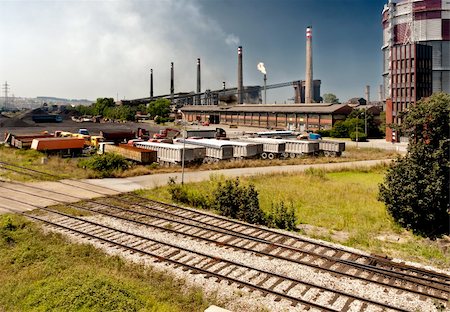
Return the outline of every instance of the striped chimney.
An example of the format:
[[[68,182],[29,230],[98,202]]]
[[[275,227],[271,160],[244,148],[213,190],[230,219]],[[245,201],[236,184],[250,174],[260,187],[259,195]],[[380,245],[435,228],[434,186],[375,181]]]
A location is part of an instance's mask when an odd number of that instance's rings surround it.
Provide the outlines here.
[[[171,100],[173,104],[174,96],[174,64],[175,63],[171,62],[171,75],[170,88]]]
[[[238,49],[238,77],[237,94],[237,98],[238,104],[243,104],[243,76],[242,57],[242,46],[239,46]]]
[[[313,103],[313,76],[312,53],[312,27],[308,26],[306,30],[306,62],[305,85],[305,103]]]

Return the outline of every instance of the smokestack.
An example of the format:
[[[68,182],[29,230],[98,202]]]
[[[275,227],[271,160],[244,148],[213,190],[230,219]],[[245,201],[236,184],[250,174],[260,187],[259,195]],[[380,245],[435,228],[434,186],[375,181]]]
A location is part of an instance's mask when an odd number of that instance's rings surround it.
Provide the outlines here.
[[[370,86],[368,85],[366,85],[365,90],[365,95],[366,103],[369,104],[370,100]]]
[[[238,104],[243,104],[243,77],[242,58],[242,46],[239,46],[238,49],[238,79],[237,84],[238,82],[237,89],[237,98]]]
[[[201,71],[200,58],[197,58],[197,93],[200,93],[201,91]],[[197,98],[197,104],[199,105],[201,104],[200,95],[198,95]]]
[[[171,62],[171,77],[170,88],[171,100],[173,103],[174,95],[174,64],[175,63]]]
[[[308,26],[306,30],[306,62],[305,85],[305,103],[313,103],[313,77],[312,54],[312,27]]]
[[[153,69],[151,69],[150,72],[150,101],[153,101]]]

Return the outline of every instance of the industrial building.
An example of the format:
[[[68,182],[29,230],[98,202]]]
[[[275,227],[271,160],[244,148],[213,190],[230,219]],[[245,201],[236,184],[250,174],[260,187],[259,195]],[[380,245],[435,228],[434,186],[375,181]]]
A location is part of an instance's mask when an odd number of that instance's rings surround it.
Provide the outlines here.
[[[382,49],[383,55],[383,72],[384,98],[386,102],[386,124],[401,124],[401,114],[423,97],[427,97],[436,92],[443,92],[450,93],[450,0],[389,0],[382,11],[383,43]],[[386,141],[399,142],[402,135],[387,127],[386,132]]]
[[[214,106],[200,106],[196,105],[183,107],[182,110],[188,122],[203,121],[207,121],[214,124],[224,124],[246,126],[262,127],[272,129],[286,129],[302,131],[308,130],[331,129],[334,124],[338,121],[345,120],[347,116],[354,109],[348,105],[342,104],[292,104],[282,105],[278,104],[258,105],[240,104],[242,105]]]

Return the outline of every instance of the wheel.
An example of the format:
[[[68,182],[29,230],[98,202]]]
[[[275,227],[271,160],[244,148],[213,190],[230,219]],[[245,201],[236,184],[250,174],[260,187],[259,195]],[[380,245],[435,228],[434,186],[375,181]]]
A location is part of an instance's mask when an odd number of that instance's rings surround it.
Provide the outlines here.
[[[271,160],[275,158],[275,155],[273,153],[269,153],[267,156],[267,158]]]
[[[261,158],[263,159],[267,159],[268,158],[268,154],[266,152],[262,152],[264,153],[261,153]]]
[[[290,153],[289,156],[291,158],[295,158],[296,156],[296,154],[294,153]]]
[[[219,161],[219,159],[218,158],[214,158],[213,161],[214,163],[218,163]]]

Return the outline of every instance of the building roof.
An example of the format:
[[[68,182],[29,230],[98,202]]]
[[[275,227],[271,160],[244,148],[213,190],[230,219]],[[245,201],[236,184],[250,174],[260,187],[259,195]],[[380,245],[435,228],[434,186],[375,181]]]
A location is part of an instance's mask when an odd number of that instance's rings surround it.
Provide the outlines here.
[[[245,104],[228,106],[204,105],[185,106],[180,109],[184,112],[247,112],[270,113],[344,113],[342,114],[350,113],[352,109],[348,104],[317,104],[312,104]]]

